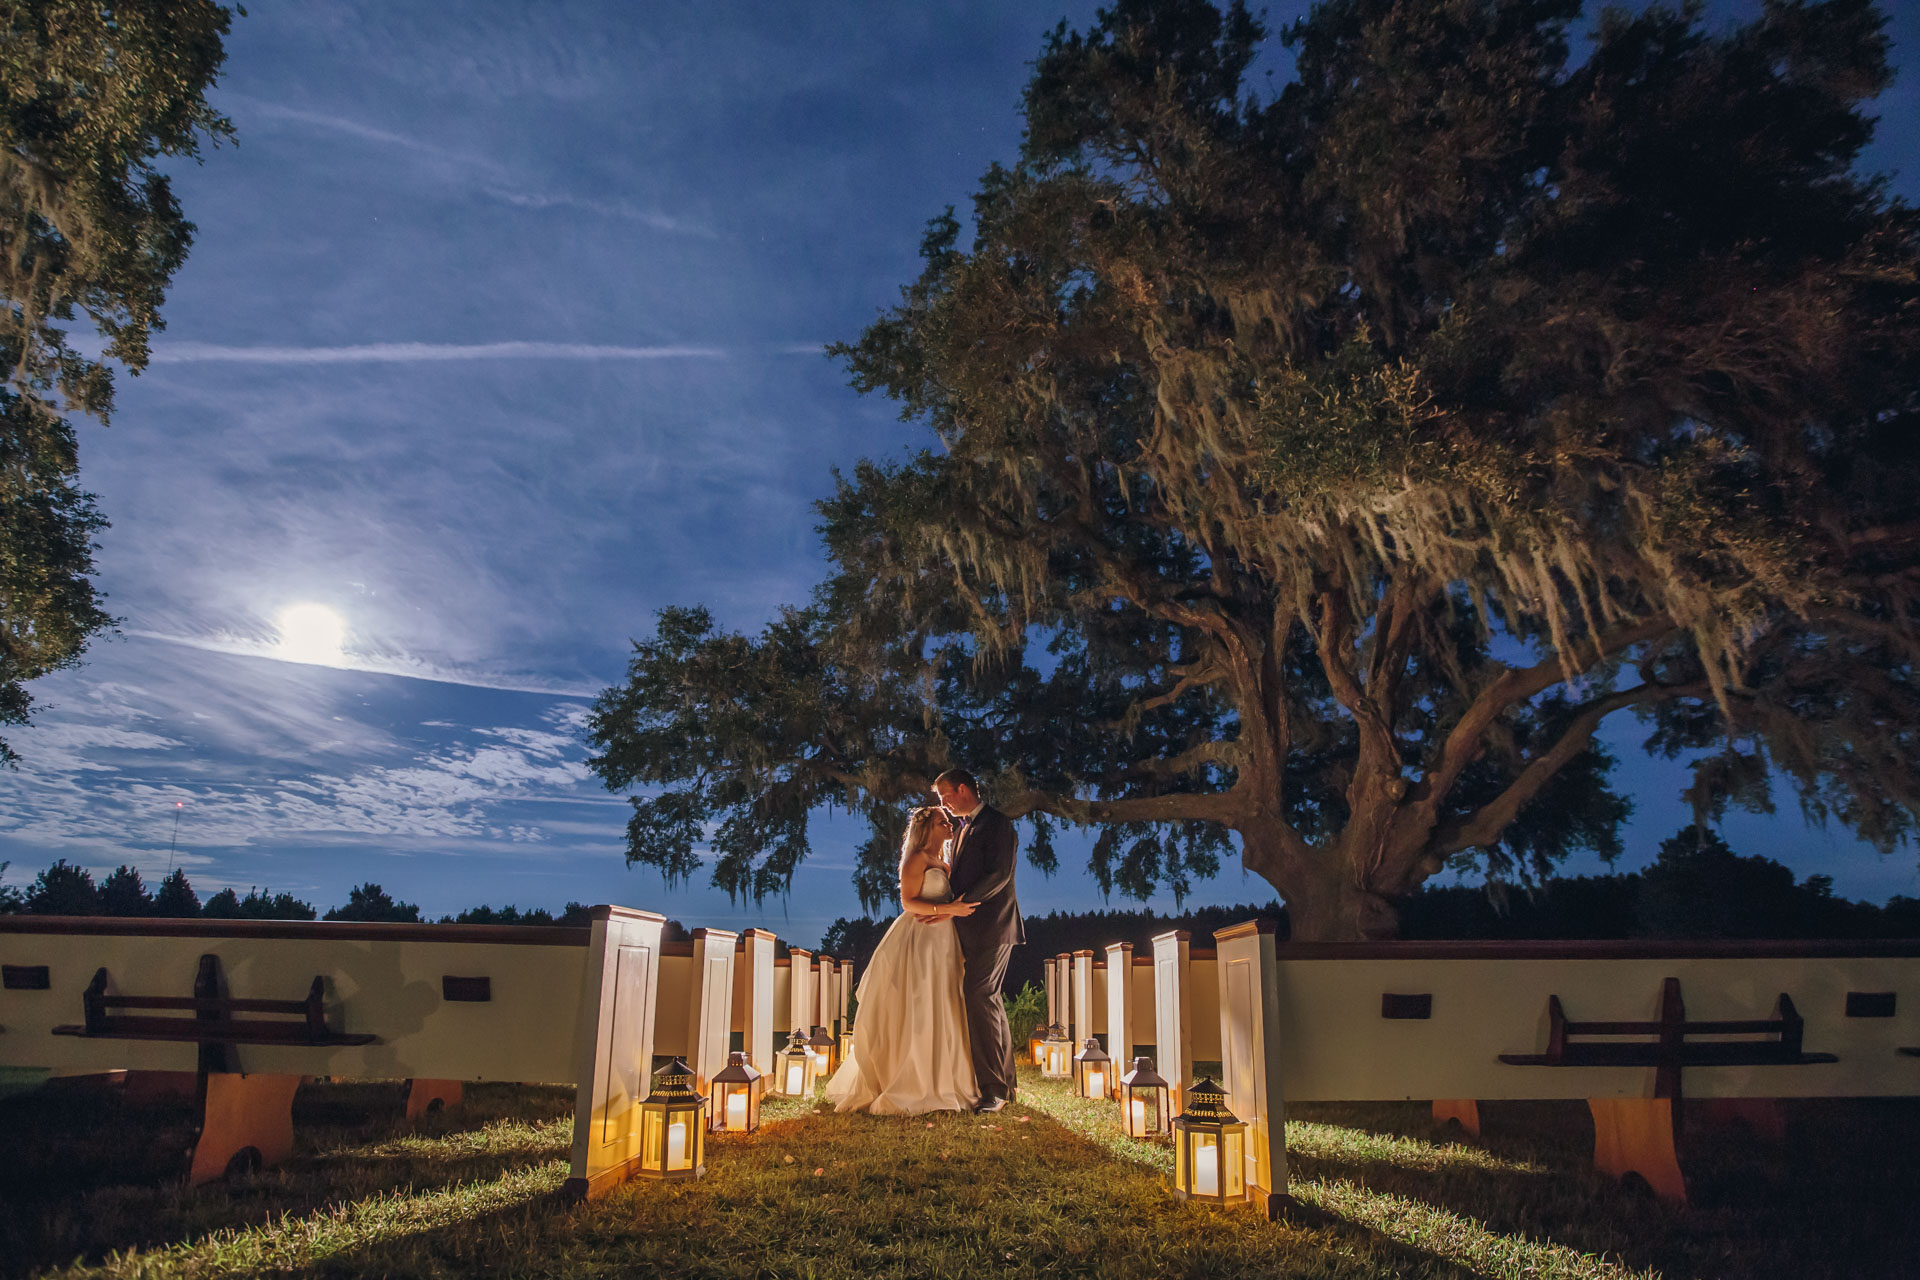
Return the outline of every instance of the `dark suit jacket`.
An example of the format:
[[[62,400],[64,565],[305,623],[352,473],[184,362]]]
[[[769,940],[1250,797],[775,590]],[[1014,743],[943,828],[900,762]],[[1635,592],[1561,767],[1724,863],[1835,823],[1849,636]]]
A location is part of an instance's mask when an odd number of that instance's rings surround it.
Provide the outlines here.
[[[956,934],[964,954],[983,952],[989,947],[1022,944],[1026,939],[1014,887],[1017,838],[1011,820],[991,806],[982,805],[969,822],[960,843],[949,878],[957,899],[982,904],[972,915],[954,919]]]

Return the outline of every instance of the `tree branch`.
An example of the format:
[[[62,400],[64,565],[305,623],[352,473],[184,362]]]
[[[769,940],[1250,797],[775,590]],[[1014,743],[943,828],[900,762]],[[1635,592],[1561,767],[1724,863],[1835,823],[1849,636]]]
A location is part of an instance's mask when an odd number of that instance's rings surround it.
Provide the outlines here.
[[[1632,646],[1657,639],[1675,630],[1671,621],[1665,618],[1626,624],[1602,635],[1594,642],[1589,653],[1573,657],[1579,665],[1570,667],[1559,654],[1528,668],[1508,668],[1477,695],[1447,737],[1436,764],[1427,771],[1417,788],[1435,812],[1466,767],[1477,757],[1488,729],[1506,709],[1535,696],[1572,675],[1587,671],[1607,657]]]
[[[1474,813],[1435,832],[1427,852],[1444,856],[1491,843],[1513,821],[1521,807],[1538,795],[1550,779],[1588,745],[1600,722],[1608,715],[1629,706],[1701,694],[1709,690],[1706,681],[1677,685],[1644,684],[1599,698],[1583,707],[1551,748],[1533,758],[1501,795]]]
[[[1127,797],[1105,800],[1089,800],[1030,789],[994,805],[1010,818],[1019,818],[1038,811],[1081,824],[1123,822],[1208,821],[1232,825],[1246,817],[1247,805],[1234,792],[1178,793],[1147,797]]]
[[[1103,727],[1118,729],[1123,728],[1127,720],[1134,720],[1150,712],[1173,704],[1189,690],[1210,686],[1227,674],[1212,659],[1205,659],[1197,663],[1185,664],[1169,668],[1180,677],[1171,690],[1137,702],[1130,707],[1121,722],[1110,722]]]
[[[1236,766],[1244,755],[1238,741],[1210,738],[1177,755],[1163,759],[1138,761],[1099,779],[1105,783],[1115,783],[1142,778],[1163,778],[1180,776],[1203,764],[1214,763]]]

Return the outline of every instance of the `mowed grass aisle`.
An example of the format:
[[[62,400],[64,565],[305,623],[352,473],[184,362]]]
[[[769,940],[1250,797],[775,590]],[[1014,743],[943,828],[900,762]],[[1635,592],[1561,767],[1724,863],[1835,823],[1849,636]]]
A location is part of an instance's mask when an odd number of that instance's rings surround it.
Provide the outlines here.
[[[0,1104],[0,1269],[10,1275],[184,1278],[247,1275],[833,1277],[1091,1276],[1430,1277],[1855,1276],[1918,1274],[1909,1189],[1920,1182],[1915,1104],[1812,1104],[1797,1110],[1785,1153],[1729,1138],[1708,1145],[1693,1168],[1696,1207],[1680,1213],[1588,1172],[1582,1110],[1548,1103],[1490,1108],[1486,1145],[1449,1142],[1417,1104],[1301,1108],[1290,1130],[1301,1211],[1293,1223],[1184,1205],[1166,1193],[1167,1149],[1128,1141],[1111,1129],[1112,1107],[1075,1101],[1058,1085],[1027,1080],[1022,1103],[996,1117],[848,1118],[777,1100],[760,1135],[712,1142],[707,1177],[694,1184],[635,1183],[590,1206],[561,1200],[571,1126],[568,1090],[475,1086],[464,1109],[410,1126],[398,1117],[396,1090],[367,1084],[309,1087],[296,1105],[302,1154],[290,1164],[225,1187],[188,1191],[164,1179],[168,1160],[184,1139],[185,1113],[111,1113],[84,1102],[18,1098]]]

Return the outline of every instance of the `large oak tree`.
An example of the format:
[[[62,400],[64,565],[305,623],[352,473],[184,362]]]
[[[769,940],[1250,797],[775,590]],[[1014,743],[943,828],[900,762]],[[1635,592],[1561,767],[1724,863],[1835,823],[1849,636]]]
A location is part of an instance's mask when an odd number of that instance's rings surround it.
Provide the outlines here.
[[[932,449],[855,468],[820,509],[834,572],[812,600],[753,637],[720,632],[701,609],[669,610],[595,710],[596,768],[612,788],[636,790],[628,857],[685,876],[710,845],[716,882],[739,894],[780,891],[806,854],[808,814],[837,800],[873,820],[859,885],[870,905],[886,898],[898,807],[950,761],[991,773],[998,806],[1036,821],[1036,860],[1050,863],[1054,823],[1093,825],[1095,876],[1134,895],[1210,873],[1236,833],[1243,864],[1280,890],[1300,938],[1390,935],[1395,900],[1450,863],[1535,872],[1578,846],[1611,854],[1625,809],[1594,733],[1609,715],[1642,716],[1652,749],[1691,758],[1700,810],[1769,805],[1770,780],[1785,775],[1806,808],[1889,848],[1909,836],[1920,792],[1913,591],[1920,571],[1920,257],[1914,214],[1853,168],[1872,127],[1861,106],[1888,82],[1883,18],[1864,0],[1769,4],[1758,21],[1718,34],[1667,8],[1600,16],[1585,59],[1569,60],[1573,0],[1331,0],[1282,34],[1297,75],[1265,98],[1245,83],[1266,34],[1247,12],[1183,0],[1119,0],[1085,34],[1056,30],[1034,66],[1018,163],[989,170],[974,200],[970,246],[949,214],[929,227],[922,274],[858,341],[837,348],[859,391],[889,394]]]
[[[0,725],[26,723],[33,702],[25,683],[78,660],[90,637],[111,624],[92,582],[94,536],[106,523],[90,495],[77,487],[77,440],[69,413],[108,420],[113,402],[112,361],[137,374],[145,367],[167,284],[185,256],[193,233],[156,162],[163,157],[195,157],[202,142],[228,136],[231,125],[204,100],[224,57],[230,12],[207,0],[0,0]],[[91,323],[101,343],[98,356],[69,342],[66,323]],[[15,754],[0,739],[0,762],[12,763]]]

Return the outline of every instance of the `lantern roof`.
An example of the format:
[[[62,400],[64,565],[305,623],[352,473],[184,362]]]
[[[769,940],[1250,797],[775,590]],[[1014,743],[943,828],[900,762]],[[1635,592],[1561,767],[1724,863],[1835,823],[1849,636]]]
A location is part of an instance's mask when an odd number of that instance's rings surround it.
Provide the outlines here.
[[[813,1046],[832,1047],[835,1043],[833,1037],[829,1034],[824,1026],[817,1025],[812,1028],[812,1034],[805,1043]]]
[[[792,1031],[788,1045],[784,1048],[783,1052],[804,1052],[808,1044],[807,1034],[804,1029],[796,1028]]]
[[[1076,1061],[1087,1062],[1108,1062],[1112,1060],[1100,1045],[1096,1037],[1089,1036],[1080,1052],[1076,1057]]]
[[[1065,1041],[1070,1039],[1065,1027],[1056,1021],[1046,1028],[1045,1037],[1047,1041]]]
[[[1209,1078],[1202,1078],[1184,1091],[1184,1114],[1177,1119],[1198,1123],[1221,1125],[1243,1123],[1227,1108],[1225,1091]]]
[[[655,1072],[652,1077],[652,1089],[646,1101],[653,1102],[695,1101],[704,1098],[695,1089],[696,1077],[683,1059],[676,1057]]]
[[[1156,1072],[1152,1058],[1144,1055],[1135,1058],[1133,1068],[1121,1077],[1120,1084],[1138,1089],[1155,1087],[1170,1088],[1170,1082]]]
[[[712,1077],[713,1084],[750,1084],[762,1078],[763,1074],[752,1065],[744,1051],[733,1051],[730,1055],[728,1064]]]

